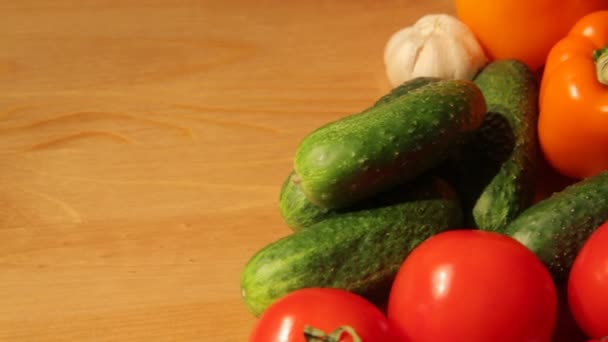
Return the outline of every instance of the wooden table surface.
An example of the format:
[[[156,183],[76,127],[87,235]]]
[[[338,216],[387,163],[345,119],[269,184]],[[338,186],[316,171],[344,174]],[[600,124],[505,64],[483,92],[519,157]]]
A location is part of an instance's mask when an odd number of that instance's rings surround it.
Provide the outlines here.
[[[247,260],[261,247],[290,232],[278,213],[279,187],[291,169],[293,155],[300,139],[321,124],[363,109],[389,89],[382,60],[384,45],[392,33],[426,13],[453,12],[451,0],[326,1],[102,1],[5,1],[0,1],[0,341],[245,341],[255,321],[240,299],[239,276]]]

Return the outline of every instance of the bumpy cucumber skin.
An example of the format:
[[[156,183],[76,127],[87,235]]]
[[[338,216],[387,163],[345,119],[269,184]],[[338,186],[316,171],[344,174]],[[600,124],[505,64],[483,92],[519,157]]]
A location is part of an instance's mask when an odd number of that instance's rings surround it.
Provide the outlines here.
[[[419,88],[428,84],[436,82],[441,80],[441,78],[433,77],[417,77],[407,81],[400,85],[394,88],[387,94],[383,96],[375,102],[374,106],[383,104],[388,103],[402,96],[407,94],[411,91]]]
[[[296,231],[306,228],[324,219],[335,215],[336,211],[324,208],[318,207],[308,200],[298,183],[295,173],[291,172],[281,187],[279,202],[280,213],[287,226]]]
[[[320,207],[310,202],[300,187],[298,178],[293,171],[283,184],[281,188],[279,203],[279,207],[281,215],[288,226],[295,231],[303,229],[326,218],[340,214],[338,211]],[[442,79],[435,77],[418,77],[405,82],[394,88],[387,94],[374,103],[375,106],[390,102],[401,96],[405,95],[411,91]]]
[[[337,209],[328,209],[319,207],[310,202],[303,192],[301,188],[294,172],[292,172],[282,186],[280,197],[280,209],[281,215],[288,226],[295,231],[299,231],[307,228],[325,219],[352,213],[358,211],[371,210],[382,207],[388,206],[417,198],[427,198],[429,189],[421,186],[415,186],[419,181],[418,179],[410,183],[406,183],[386,191],[381,192],[345,208]],[[425,175],[423,177],[429,177]]]
[[[243,299],[252,313],[259,315],[274,301],[289,292],[305,287],[330,287],[346,289],[362,295],[371,300],[377,300],[387,293],[399,267],[409,252],[423,240],[444,230],[460,227],[462,220],[462,212],[457,198],[449,185],[438,179],[431,180],[417,180],[410,188],[417,189],[415,198],[395,204],[370,210],[364,210],[326,219],[306,229],[285,237],[265,247],[252,257],[242,273],[241,286]]]
[[[490,63],[476,76],[474,81],[480,89],[485,98],[488,112],[480,129],[477,143],[488,148],[484,153],[491,161],[500,163],[498,170],[481,192],[473,208],[473,216],[476,226],[485,230],[500,231],[532,203],[539,157],[536,127],[538,118],[538,84],[533,74],[526,65],[516,60],[501,60]],[[509,144],[510,139],[513,149],[504,151],[505,145]],[[502,155],[507,154],[501,164]]]
[[[486,111],[485,101],[480,91],[473,82],[464,80],[439,80],[422,86],[392,100],[372,107],[362,112],[322,126],[303,139],[296,153],[294,168],[300,180],[302,189],[311,202],[318,206],[326,208],[341,208],[394,186],[412,179],[441,162],[449,154],[450,150],[465,134],[478,128]]]
[[[566,280],[573,261],[583,244],[594,231],[604,222],[608,220],[608,170],[593,177],[578,182],[528,208],[507,226],[505,233],[525,245],[543,261],[556,281],[560,282]]]

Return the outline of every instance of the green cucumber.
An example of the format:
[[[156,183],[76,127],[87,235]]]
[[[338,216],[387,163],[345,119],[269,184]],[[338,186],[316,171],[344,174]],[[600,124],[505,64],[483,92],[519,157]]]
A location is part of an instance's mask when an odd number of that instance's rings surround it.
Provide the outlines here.
[[[326,218],[340,214],[340,210],[333,210],[320,207],[310,202],[299,185],[299,182],[293,171],[283,183],[280,194],[279,203],[280,212],[286,224],[295,231],[305,228]],[[439,81],[441,78],[429,77],[417,77],[398,86],[393,89],[387,94],[381,97],[374,105],[375,106],[387,103],[416,89],[431,83]],[[375,203],[377,199],[373,198],[371,204]]]
[[[419,187],[412,187],[407,183],[392,189],[377,194],[369,198],[367,198],[348,207],[339,209],[329,209],[319,207],[310,202],[303,192],[297,180],[293,181],[296,173],[292,172],[285,181],[281,189],[279,206],[281,215],[288,227],[295,231],[298,231],[309,227],[325,219],[358,211],[369,210],[394,204],[420,196],[426,196],[424,192],[429,190]]]
[[[462,212],[457,198],[449,185],[440,179],[423,177],[409,184],[411,198],[387,206],[348,213],[326,219],[306,229],[291,234],[266,246],[251,258],[242,273],[241,280],[242,296],[247,306],[255,315],[259,315],[275,300],[294,290],[309,287],[334,287],[352,291],[376,302],[387,293],[399,267],[411,250],[426,238],[445,230],[461,226]]]
[[[486,111],[484,99],[479,89],[473,82],[464,80],[440,80],[425,84],[402,95],[373,106],[360,113],[352,115],[322,126],[304,138],[297,150],[294,162],[294,168],[303,191],[312,203],[322,208],[342,208],[394,186],[413,179],[445,159],[454,145],[467,133],[479,127]]]
[[[475,77],[474,82],[481,90],[486,101],[488,112],[473,143],[477,145],[475,151],[486,158],[485,170],[489,172],[491,176],[474,203],[472,213],[476,226],[483,230],[502,231],[506,225],[532,204],[539,158],[536,128],[538,116],[538,85],[534,75],[526,65],[516,60],[501,60],[490,63]]]
[[[536,125],[538,113],[537,108],[538,87],[533,75],[524,64],[514,60],[500,60],[488,64],[473,80],[484,96],[488,110],[479,129],[471,133],[449,158],[436,169],[439,175],[454,185],[461,199],[467,225],[486,230],[502,232],[508,223],[524,210],[531,205],[534,193],[534,181],[538,165]]]
[[[545,263],[556,281],[562,281],[566,279],[573,261],[583,244],[594,231],[604,222],[608,220],[608,170],[595,176],[578,182],[528,208],[506,227],[505,233],[525,245]]]
[[[294,181],[295,172],[292,172],[284,182],[281,188],[279,203],[280,213],[287,226],[296,231],[300,230],[329,217],[336,215],[337,211],[319,207],[310,202],[302,190],[297,181]]]

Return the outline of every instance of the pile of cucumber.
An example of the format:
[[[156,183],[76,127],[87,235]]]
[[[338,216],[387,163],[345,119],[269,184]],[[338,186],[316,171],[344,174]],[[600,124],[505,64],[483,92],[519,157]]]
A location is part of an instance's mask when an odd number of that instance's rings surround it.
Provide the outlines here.
[[[345,289],[361,295],[377,303],[383,303],[401,263],[418,244],[433,235],[446,230],[468,228],[490,230],[511,236],[529,248],[546,264],[556,281],[564,280],[579,249],[593,231],[608,218],[608,171],[574,184],[533,205],[533,199],[540,157],[536,133],[538,85],[534,76],[525,65],[515,60],[500,60],[488,64],[472,81],[431,78],[416,78],[398,87],[361,112],[324,125],[305,137],[296,151],[293,171],[284,182],[280,195],[280,212],[286,223],[295,232],[266,246],[251,258],[242,273],[241,286],[243,299],[253,314],[259,315],[277,299],[294,290],[310,287],[331,287]]]

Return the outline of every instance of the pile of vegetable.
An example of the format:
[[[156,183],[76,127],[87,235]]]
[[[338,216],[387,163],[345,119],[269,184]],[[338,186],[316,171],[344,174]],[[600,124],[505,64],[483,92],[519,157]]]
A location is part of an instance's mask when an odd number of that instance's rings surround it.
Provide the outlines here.
[[[506,342],[584,341],[585,335],[566,335],[564,317],[573,316],[572,326],[595,340],[608,335],[608,2],[600,1],[500,0],[486,3],[470,0],[455,0],[458,18],[444,14],[426,16],[390,37],[384,54],[388,79],[395,88],[362,111],[323,125],[306,136],[295,151],[293,171],[287,176],[280,191],[280,213],[293,233],[273,242],[253,255],[242,272],[241,286],[244,303],[259,319],[250,337],[250,342],[305,341],[425,342],[429,341]],[[561,174],[567,183],[546,194],[540,191],[549,169]]]

